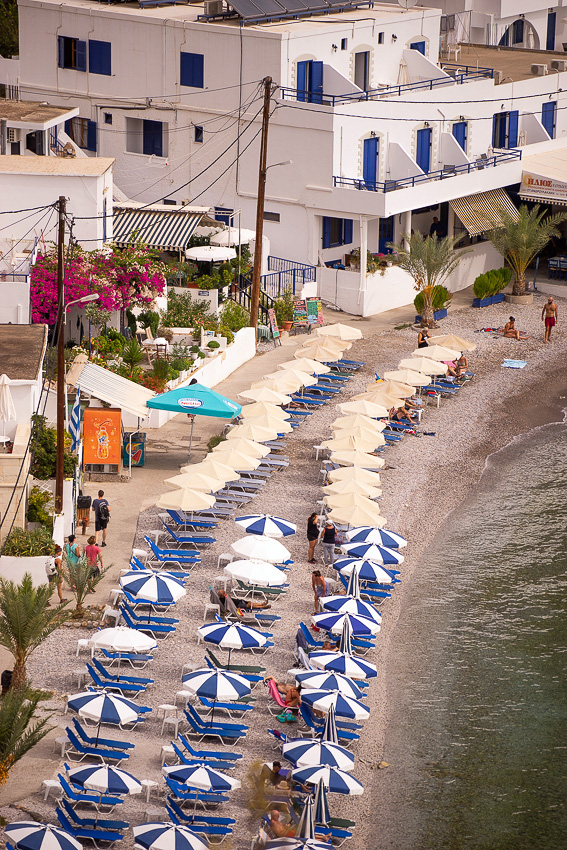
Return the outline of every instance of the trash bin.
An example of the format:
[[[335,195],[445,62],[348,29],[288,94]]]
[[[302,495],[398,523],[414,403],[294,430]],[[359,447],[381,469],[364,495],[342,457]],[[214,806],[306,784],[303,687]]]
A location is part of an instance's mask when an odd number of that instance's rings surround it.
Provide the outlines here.
[[[131,452],[131,467],[138,467],[144,466],[145,460],[145,449],[146,433],[142,432],[131,433],[124,433],[123,442],[123,467],[128,468],[130,464],[130,450]]]

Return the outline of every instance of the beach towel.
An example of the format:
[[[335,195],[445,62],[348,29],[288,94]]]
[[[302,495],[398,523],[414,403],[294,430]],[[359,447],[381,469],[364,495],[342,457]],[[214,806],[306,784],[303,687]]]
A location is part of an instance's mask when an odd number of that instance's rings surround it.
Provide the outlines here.
[[[527,361],[509,359],[505,359],[502,365],[506,368],[519,369],[523,369],[527,365]]]

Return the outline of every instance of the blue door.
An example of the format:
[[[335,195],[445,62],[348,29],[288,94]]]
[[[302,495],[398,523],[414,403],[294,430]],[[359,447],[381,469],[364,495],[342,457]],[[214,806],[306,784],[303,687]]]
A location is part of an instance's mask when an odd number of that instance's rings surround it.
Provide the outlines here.
[[[318,103],[322,103],[323,87],[323,62],[310,60],[297,63],[297,100],[303,102]]]
[[[378,245],[379,253],[385,254],[392,253],[392,249],[387,247],[389,243],[393,242],[394,234],[394,223],[393,216],[386,218],[380,218],[379,221],[379,247]]]
[[[467,122],[465,121],[453,123],[452,132],[455,139],[463,150],[466,151],[467,133]]]
[[[431,156],[431,142],[432,132],[431,128],[425,128],[417,131],[416,161],[421,170],[426,173],[429,173]]]
[[[363,157],[363,178],[367,189],[376,191],[376,185],[378,170],[379,142],[378,138],[372,137],[364,140]]]
[[[549,10],[547,20],[546,48],[546,50],[554,51],[555,47],[556,23],[556,12]]]
[[[426,45],[425,41],[420,41],[418,42],[414,42],[410,44],[410,49],[415,50],[419,52],[424,55],[425,55],[425,51]]]
[[[542,123],[551,139],[555,138],[556,112],[557,103],[552,101],[553,102],[546,102],[542,104]]]
[[[512,44],[518,44],[523,42],[524,38],[524,19],[519,19],[514,21],[512,27]]]

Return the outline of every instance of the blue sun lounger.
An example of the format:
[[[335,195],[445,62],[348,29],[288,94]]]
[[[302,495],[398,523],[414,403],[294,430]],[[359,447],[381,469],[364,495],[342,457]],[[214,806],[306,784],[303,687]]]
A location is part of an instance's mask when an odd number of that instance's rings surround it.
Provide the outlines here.
[[[193,832],[206,836],[211,844],[217,844],[222,842],[226,836],[232,835],[233,831],[230,825],[236,822],[231,818],[217,818],[209,816],[199,815],[194,812],[190,814],[185,814],[181,808],[177,806],[172,798],[168,797],[166,808],[168,814],[173,823],[186,826]]]
[[[123,839],[122,833],[99,829],[90,828],[88,829],[75,827],[70,821],[59,805],[56,809],[56,816],[61,826],[65,831],[78,840],[86,839],[91,840],[96,847],[98,847],[97,841],[105,844],[112,844]]]
[[[228,751],[202,750],[195,750],[190,742],[185,737],[182,733],[179,733],[178,739],[184,747],[191,758],[202,761],[227,760],[235,763],[239,761],[243,758],[242,754]]]
[[[64,774],[60,773],[56,776],[62,789],[64,799],[66,799],[75,806],[84,805],[92,805],[95,809],[109,813],[118,805],[123,804],[124,799],[120,797],[105,795],[79,790],[72,785]],[[65,764],[65,769],[70,770],[69,765]]]
[[[86,746],[102,747],[108,749],[116,749],[124,752],[135,747],[134,743],[98,737],[99,738],[89,736],[85,730],[78,721],[76,717],[72,717],[71,721],[77,735]]]
[[[129,822],[113,819],[87,818],[79,816],[67,800],[61,799],[61,805],[66,815],[76,828],[109,830],[110,831],[122,832],[130,828]]]
[[[208,766],[216,770],[226,771],[234,769],[236,767],[236,763],[228,761],[216,760],[212,760],[194,759],[189,757],[180,749],[175,740],[171,740],[171,745],[180,763],[189,766],[201,765],[205,760]]]

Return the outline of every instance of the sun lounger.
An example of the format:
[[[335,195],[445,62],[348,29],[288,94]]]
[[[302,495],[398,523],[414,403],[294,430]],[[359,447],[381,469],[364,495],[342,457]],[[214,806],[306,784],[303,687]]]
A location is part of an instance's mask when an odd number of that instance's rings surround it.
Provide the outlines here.
[[[202,720],[196,712],[190,711],[191,705],[184,712],[189,727],[185,734],[190,737],[195,737],[199,742],[210,737],[218,739],[224,745],[233,744],[245,737],[248,727],[232,724],[228,725],[215,723],[207,723]]]
[[[162,524],[164,529],[164,533],[171,537],[176,544],[180,547],[185,545],[192,546],[206,546],[216,542],[216,538],[209,534],[199,533],[186,534],[175,531],[162,519]]]
[[[96,657],[91,659],[92,666],[93,666],[101,677],[114,681],[125,681],[129,683],[139,685],[145,687],[154,684],[154,680],[146,677],[138,677],[123,675],[119,672],[112,674],[106,669]]]
[[[317,641],[313,636],[305,623],[301,622],[299,626],[303,633],[306,641],[309,647],[320,649],[323,645],[323,641]],[[375,642],[370,639],[351,638],[352,646],[367,651],[370,649],[375,647]],[[333,639],[337,639],[335,635]]]
[[[175,801],[169,797],[166,809],[171,821],[176,824],[188,826],[192,832],[206,836],[210,844],[220,844],[226,836],[232,835],[233,831],[229,824],[235,823],[235,820],[230,818],[216,818],[209,816],[200,816],[193,811],[190,815],[186,815],[181,808],[175,805]]]
[[[205,823],[215,824],[221,826],[228,826],[236,822],[234,818],[224,817],[211,817],[202,815],[199,813],[195,812],[188,814],[183,811],[176,802],[171,800],[168,798],[167,804],[168,808],[172,810],[171,814],[175,815],[176,818],[179,818],[179,822],[191,826],[193,820]]]
[[[316,723],[314,717],[311,711],[307,706],[302,704],[299,709],[299,713],[307,728],[314,735],[318,735],[324,730],[324,724],[318,720]],[[354,741],[360,740],[360,736],[353,730],[344,728],[344,726],[337,721],[337,733],[340,744],[347,747]]]
[[[205,663],[212,669],[228,669],[241,675],[249,682],[252,688],[255,688],[259,683],[263,681],[263,676],[266,668],[242,665],[221,665],[210,650],[208,648],[206,651],[209,657],[205,657]],[[249,672],[250,670],[259,671],[261,672]]]
[[[150,623],[153,625],[165,625],[174,626],[179,623],[179,619],[156,615],[149,613],[141,613],[134,610],[126,599],[124,599],[121,605],[121,609],[125,609],[133,621],[140,623]]]
[[[64,774],[59,773],[57,777],[62,789],[62,799],[68,800],[73,806],[88,805],[92,805],[96,810],[109,813],[117,806],[124,802],[123,798],[107,795],[102,795],[92,792],[88,792],[81,790],[77,790],[68,780]],[[66,765],[67,770],[70,766]]]
[[[207,528],[215,528],[219,525],[215,521],[209,520],[204,520],[184,513],[184,512],[171,509],[167,509],[167,512],[175,524],[182,527]]]
[[[148,536],[144,536],[144,540],[149,547],[151,553],[147,560],[147,564],[155,564],[159,566],[169,565],[186,568],[196,563],[200,563],[199,551],[195,550],[190,552],[185,550],[175,549],[160,549]]]
[[[88,746],[83,744],[71,728],[67,727],[65,731],[69,740],[69,746],[66,751],[68,756],[73,760],[81,761],[85,759],[97,760],[103,763],[110,762],[118,764],[129,758],[129,754],[118,750],[105,748],[96,746]]]
[[[99,673],[91,664],[87,663],[86,668],[93,681],[95,689],[103,689],[116,692],[128,697],[135,699],[141,693],[145,692],[147,686],[142,684],[129,682],[125,679],[118,679],[117,677],[101,676]]]
[[[125,752],[130,749],[134,748],[134,743],[121,741],[114,739],[99,738],[89,736],[75,716],[71,720],[74,730],[84,745],[89,746],[100,747],[108,749],[114,749]]]
[[[59,822],[63,829],[79,841],[84,840],[89,840],[93,842],[94,846],[98,848],[98,843],[109,844],[122,840],[123,836],[120,832],[114,832],[106,830],[91,828],[87,829],[75,827],[70,821],[63,810],[58,806],[56,809],[56,815]]]
[[[229,718],[233,719],[233,714],[240,716],[254,709],[254,705],[241,702],[223,702],[219,701],[213,702],[203,696],[198,698],[205,711],[199,711],[196,705],[198,712],[205,720],[211,716],[216,715],[217,711],[223,711],[227,713]]]
[[[62,799],[61,806],[66,815],[75,827],[86,829],[96,829],[122,832],[129,828],[130,824],[126,821],[95,818],[86,818],[78,815],[67,800]]]
[[[275,703],[275,706],[269,702],[267,706],[269,712],[272,716],[276,716],[282,712],[282,711],[289,710],[281,694],[280,694],[274,681],[270,680],[267,684],[268,690],[268,694]]]
[[[201,759],[193,759],[189,757],[180,749],[175,740],[171,740],[171,745],[180,763],[185,765],[192,766],[203,764],[205,760]],[[207,766],[208,766],[216,770],[226,771],[234,769],[236,767],[236,763],[228,761],[223,761],[219,759],[213,760],[206,760]]]
[[[184,747],[190,757],[200,761],[217,760],[228,760],[236,763],[243,758],[242,754],[227,751],[203,750],[198,750],[194,749],[190,742],[180,732],[178,739]]]
[[[164,624],[140,623],[132,619],[126,610],[122,610],[122,616],[125,625],[151,635],[157,640],[162,639],[167,637],[176,631],[175,626],[167,625]]]
[[[185,804],[191,804],[191,809],[194,810],[197,804],[209,807],[215,807],[224,802],[228,802],[229,798],[226,794],[211,792],[204,792],[181,784],[166,776],[165,782],[171,793],[174,798],[179,801],[181,806]]]

